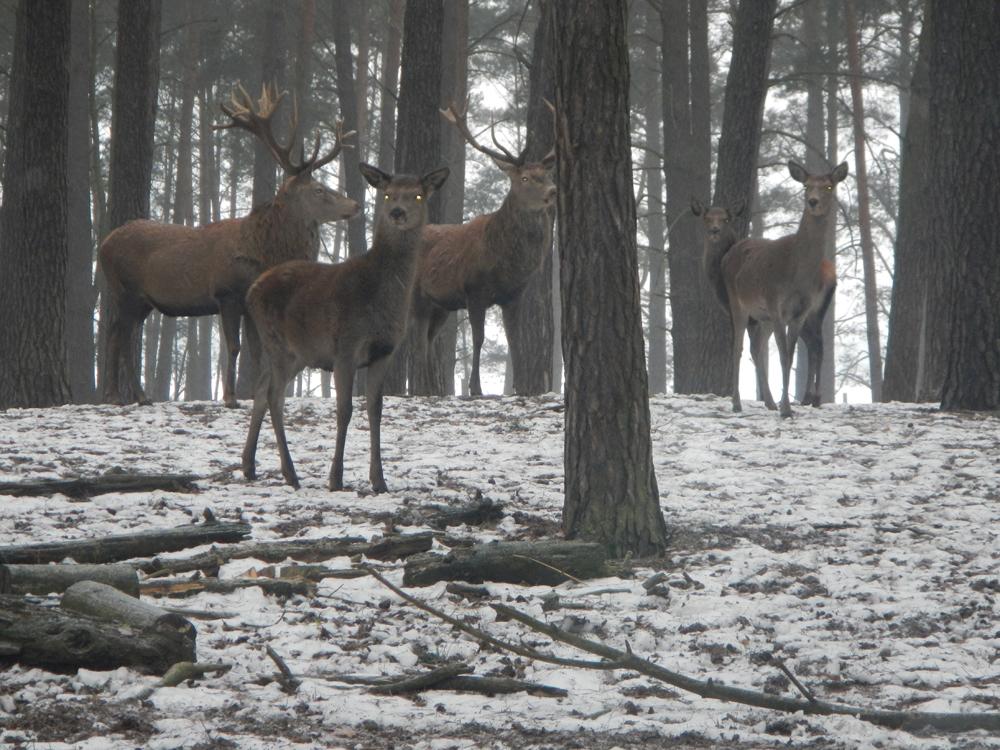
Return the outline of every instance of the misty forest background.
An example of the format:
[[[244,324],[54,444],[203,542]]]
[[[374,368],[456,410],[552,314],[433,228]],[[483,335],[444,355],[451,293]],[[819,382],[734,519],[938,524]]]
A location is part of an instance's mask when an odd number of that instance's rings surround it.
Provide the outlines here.
[[[729,326],[701,273],[702,226],[688,208],[690,200],[750,208],[735,223],[749,235],[774,237],[793,232],[802,208],[801,188],[786,176],[790,157],[817,173],[847,160],[851,174],[839,190],[837,229],[826,250],[837,266],[838,292],[827,325],[823,400],[867,388],[875,400],[932,401],[963,408],[996,409],[1000,404],[998,125],[1000,118],[997,6],[992,0],[781,0],[635,0],[627,4],[629,128],[637,225],[637,265],[649,392],[727,393],[730,387]],[[336,117],[359,135],[322,179],[365,203],[365,221],[324,225],[321,258],[332,262],[366,250],[374,211],[356,167],[359,160],[399,170],[398,133],[439,134],[425,157],[431,167],[447,162],[453,172],[434,220],[454,223],[499,207],[508,183],[496,167],[464,144],[435,108],[467,100],[472,131],[488,139],[489,125],[512,151],[533,140],[551,146],[553,121],[541,98],[556,99],[553,51],[569,41],[545,0],[132,0],[76,0],[66,3],[0,1],[0,151],[3,205],[0,227],[0,407],[96,402],[101,368],[99,242],[115,227],[137,216],[195,225],[244,214],[273,196],[280,177],[269,154],[244,133],[211,128],[224,120],[218,105],[241,83],[253,94],[270,81],[295,94],[303,138],[320,131],[329,145]],[[505,374],[504,391],[531,394],[560,389],[562,381],[561,319],[570,308],[599,304],[582,294],[560,301],[559,232],[553,253],[519,302],[521,329],[508,333],[523,354],[512,368],[497,308],[492,309],[483,359],[486,370]],[[155,400],[219,398],[222,364],[217,317],[174,319],[153,313],[145,325],[142,372],[146,393]],[[437,342],[441,393],[464,392],[472,342],[462,310]],[[329,378],[307,370],[293,384],[295,394],[329,395]],[[239,396],[249,397],[252,363],[240,364]],[[405,353],[389,391],[405,392]],[[42,81],[53,56],[69,74]],[[994,72],[992,80],[968,78],[975,65]],[[152,127],[151,152],[142,142],[147,123]]]

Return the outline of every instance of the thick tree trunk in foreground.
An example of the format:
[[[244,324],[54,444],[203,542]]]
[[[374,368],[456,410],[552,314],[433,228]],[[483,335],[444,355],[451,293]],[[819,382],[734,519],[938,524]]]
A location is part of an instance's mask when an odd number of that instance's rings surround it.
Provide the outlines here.
[[[554,5],[556,87],[559,230],[560,234],[564,357],[566,369],[565,472],[564,531],[567,537],[602,542],[616,554],[652,555],[665,549],[667,534],[651,458],[650,425],[637,260],[635,199],[633,194],[628,101],[629,79],[625,2],[582,1]]]

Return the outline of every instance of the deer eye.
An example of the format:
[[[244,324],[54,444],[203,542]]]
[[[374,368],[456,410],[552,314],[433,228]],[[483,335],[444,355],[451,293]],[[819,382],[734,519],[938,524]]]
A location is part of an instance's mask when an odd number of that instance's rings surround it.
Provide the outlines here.
[[[423,196],[419,194],[418,193],[415,197],[416,201],[418,201],[418,202],[423,200]]]
[[[526,182],[528,181],[528,177],[526,176],[522,176],[521,179],[522,182]]]
[[[385,195],[384,193],[384,199],[385,201],[389,201],[390,200],[390,196],[387,192]]]
[[[829,185],[824,187],[826,191],[831,191],[833,190],[833,186]]]

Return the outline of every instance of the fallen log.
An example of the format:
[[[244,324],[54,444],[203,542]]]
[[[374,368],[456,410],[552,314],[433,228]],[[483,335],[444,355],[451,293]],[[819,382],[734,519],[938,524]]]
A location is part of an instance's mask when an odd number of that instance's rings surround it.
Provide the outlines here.
[[[183,648],[177,639],[158,632],[144,632],[52,606],[45,606],[28,598],[0,594],[0,663],[15,661],[29,667],[38,667],[52,672],[71,673],[83,668],[94,670],[109,670],[124,666],[145,673],[162,675],[177,661],[191,660],[191,649]]]
[[[407,560],[404,573],[404,586],[423,586],[444,580],[460,580],[472,583],[488,581],[538,585],[554,585],[567,581],[607,576],[605,548],[601,544],[575,541],[544,541],[540,542],[496,542],[463,549],[452,549],[445,555],[426,553],[413,556]]]
[[[198,490],[195,481],[199,478],[195,475],[177,474],[143,474],[110,473],[95,477],[83,477],[64,479],[37,480],[25,482],[0,482],[0,495],[20,497],[25,496],[50,496],[56,494],[61,494],[74,498],[84,498],[96,495],[117,492],[145,492],[158,490],[182,492],[192,492]]]
[[[229,543],[241,541],[250,535],[251,527],[247,523],[214,522],[185,525],[167,529],[152,529],[129,534],[106,536],[100,538],[58,541],[0,547],[0,563],[17,564],[33,564],[55,562],[70,558],[79,563],[108,563],[165,552],[172,552],[212,543]]]
[[[33,565],[0,564],[0,594],[30,594],[43,595],[51,593],[61,593],[76,582],[87,580],[100,582],[108,585],[133,597],[139,597],[139,586],[138,575],[132,566],[121,564],[100,565],[84,564],[55,564]]]
[[[158,579],[142,582],[139,587],[142,594],[148,596],[188,596],[199,592],[220,593],[230,593],[244,588],[259,587],[264,593],[286,599],[296,595],[311,597],[316,594],[316,585],[309,580],[295,579],[275,579],[263,577],[250,578],[223,579],[211,578],[171,579]]]
[[[568,697],[568,690],[539,683],[510,678],[458,674],[438,680],[422,689],[444,690],[473,692],[485,695],[509,694],[517,692],[526,692],[533,695],[549,697]],[[324,675],[324,680],[352,685],[363,685],[383,688],[393,685],[397,686],[410,677],[348,675]]]
[[[433,543],[433,534],[426,532],[415,534],[389,536],[369,542],[359,537],[304,539],[252,542],[227,547],[215,548],[208,552],[186,558],[174,559],[155,558],[137,562],[136,567],[148,575],[171,575],[196,570],[217,572],[221,565],[231,560],[252,558],[271,563],[279,563],[289,558],[302,562],[312,563],[321,562],[337,557],[350,557],[363,556],[382,561],[393,560],[429,550]]]

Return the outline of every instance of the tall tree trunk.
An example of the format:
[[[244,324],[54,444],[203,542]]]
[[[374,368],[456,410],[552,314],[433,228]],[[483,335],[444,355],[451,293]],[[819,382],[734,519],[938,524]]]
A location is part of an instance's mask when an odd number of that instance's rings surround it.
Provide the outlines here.
[[[355,3],[350,0],[334,0],[334,16],[336,20],[334,28],[335,63],[340,116],[344,121],[346,130],[356,130],[359,122],[358,97],[355,85],[355,78],[351,28],[358,9]],[[365,182],[358,168],[363,156],[360,148],[345,148],[341,154],[344,182],[347,195],[364,207],[366,195]],[[352,257],[363,254],[366,250],[365,224],[361,221],[348,221],[347,225],[348,255]]]
[[[933,305],[940,297],[938,265],[934,260],[942,256],[932,239],[930,221],[936,193],[932,193],[929,131],[930,113],[930,82],[929,59],[932,47],[933,15],[927,12],[923,19],[916,63],[908,97],[909,111],[902,139],[897,226],[892,294],[887,341],[883,398],[888,401],[940,401],[944,367],[931,371],[929,365],[933,362],[943,365],[944,356],[931,357],[931,350],[942,351],[940,340],[935,346],[929,336],[948,336],[948,330],[938,319],[929,317]]]
[[[552,278],[553,258],[551,245],[546,249],[541,267],[530,279],[518,299],[508,305],[504,318],[511,365],[511,391],[520,395],[536,395],[553,390],[552,351],[554,346]],[[527,122],[526,158],[530,161],[541,161],[554,145],[553,117],[544,101],[554,101],[554,85],[552,69],[553,40],[551,33],[553,6],[558,0],[543,0],[539,5],[539,19],[534,36],[529,83]]]
[[[422,174],[441,166],[441,116],[439,112],[442,72],[442,35],[444,16],[442,0],[408,0],[405,7],[403,30],[401,74],[395,156],[395,173]],[[404,345],[397,348],[384,380],[385,394],[401,394],[405,392],[411,347]],[[434,195],[428,206],[428,223],[441,223],[441,206],[440,195]]]
[[[68,145],[68,260],[66,286],[67,291],[65,336],[69,382],[72,400],[76,403],[91,403],[96,400],[95,375],[94,309],[97,300],[93,277],[94,250],[92,217],[90,207],[90,164],[89,95],[91,84],[89,4],[85,2],[71,2],[71,43]]]
[[[861,72],[859,42],[859,33],[854,0],[848,0],[846,7],[847,19],[848,56],[851,84],[857,192],[864,273],[864,291],[869,361],[869,377],[873,403],[882,401],[882,363],[878,316],[877,284],[867,181],[863,94],[861,86]]]
[[[98,237],[103,237],[110,231],[107,227],[107,199],[102,169],[103,162],[101,158],[101,126],[98,108],[98,100],[96,88],[96,75],[98,47],[98,28],[97,13],[89,12],[89,47],[88,100],[90,135],[92,146],[89,152],[91,185],[91,193],[93,200],[93,226],[97,228]]]
[[[1000,256],[997,239],[1000,235],[1000,80],[996,74],[1000,67],[1000,4],[960,0],[932,0],[933,48],[930,65],[931,99],[931,179],[937,197],[932,210],[932,239],[952,263],[949,348],[942,400],[942,409],[1000,410]]]
[[[666,219],[669,239],[670,299],[672,330],[674,389],[678,393],[712,392],[725,395],[728,386],[726,380],[717,376],[724,365],[726,350],[724,346],[709,343],[727,341],[728,325],[710,290],[701,265],[702,246],[697,221],[686,217],[692,196],[706,197],[710,191],[710,126],[708,120],[708,68],[706,0],[665,0],[662,6],[664,165],[666,188]]]
[[[662,66],[660,50],[662,41],[658,32],[662,27],[656,10],[647,3],[643,11],[646,33],[642,47],[643,57],[642,77],[638,87],[641,93],[643,113],[646,125],[646,148],[643,161],[643,170],[648,183],[646,234],[649,244],[648,253],[649,287],[647,337],[649,354],[648,369],[650,393],[665,393],[667,389],[666,266],[665,236],[666,232],[663,186],[663,107],[661,74]]]
[[[15,407],[41,407],[62,404],[70,399],[64,333],[68,249],[67,238],[67,155],[70,72],[71,20],[69,4],[23,0],[18,4],[3,185],[4,193],[0,216],[0,358],[0,409]]]
[[[773,23],[777,0],[741,0],[735,16],[732,58],[725,88],[723,118],[717,158],[718,163],[713,204],[733,208],[753,196],[764,104],[768,85],[767,80],[771,48]],[[732,376],[731,347],[733,337],[730,333],[721,339],[714,339],[709,343],[716,351],[727,355],[718,359],[716,376],[724,383],[724,393],[731,392]],[[733,218],[732,225],[738,237],[746,236],[749,223],[749,211]]]
[[[832,166],[840,163],[838,144],[838,136],[839,96],[837,71],[840,66],[839,44],[841,36],[839,3],[828,3],[826,11],[827,57],[827,68],[830,72],[826,77],[826,153],[827,163]],[[834,401],[836,393],[836,342],[835,338],[836,295],[834,295],[823,323],[822,334],[824,345],[824,356],[821,366],[820,398],[822,403],[829,403]],[[831,222],[824,257],[836,266],[836,257],[837,247],[835,222]]]
[[[130,220],[149,217],[150,185],[153,159],[155,119],[159,77],[159,57],[161,0],[134,0],[119,4],[112,113],[112,133],[110,163],[107,226],[109,232]],[[138,400],[139,393],[132,393],[130,379],[122,375],[117,379],[122,386],[119,398],[124,404]],[[122,354],[132,359],[138,369],[139,333]],[[101,337],[105,338],[110,314],[103,299],[101,309]],[[112,364],[107,362],[105,347],[101,346],[105,356],[101,364],[101,374]]]
[[[654,555],[664,549],[668,540],[651,457],[650,426],[637,259],[635,199],[633,193],[628,100],[629,66],[626,39],[626,8],[623,0],[579,0],[554,4],[556,103],[560,124],[557,136],[560,258],[566,375],[564,534],[568,537],[600,541],[616,554]]]
[[[390,7],[388,23],[382,55],[382,79],[380,89],[378,160],[380,168],[387,169],[394,161],[396,106],[397,100],[405,0],[390,0]]]

